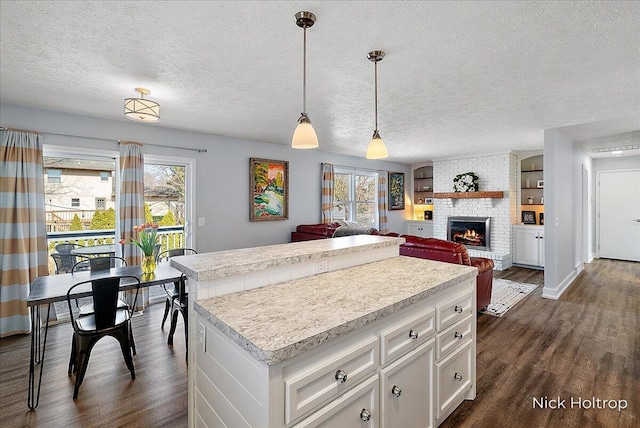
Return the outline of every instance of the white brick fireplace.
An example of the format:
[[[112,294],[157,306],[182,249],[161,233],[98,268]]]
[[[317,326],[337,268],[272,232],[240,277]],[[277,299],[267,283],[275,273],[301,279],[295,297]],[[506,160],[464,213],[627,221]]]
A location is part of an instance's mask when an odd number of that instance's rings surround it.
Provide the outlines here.
[[[504,191],[504,199],[491,199],[489,204],[486,199],[434,199],[434,237],[447,240],[447,220],[448,216],[491,217],[491,251],[468,250],[471,256],[484,257],[494,260],[496,270],[503,270],[512,266],[512,225],[516,223],[517,209],[517,159],[515,154],[502,154],[460,159],[433,161],[433,184],[434,192],[453,192],[453,180],[456,175],[472,171],[479,177],[479,191]]]

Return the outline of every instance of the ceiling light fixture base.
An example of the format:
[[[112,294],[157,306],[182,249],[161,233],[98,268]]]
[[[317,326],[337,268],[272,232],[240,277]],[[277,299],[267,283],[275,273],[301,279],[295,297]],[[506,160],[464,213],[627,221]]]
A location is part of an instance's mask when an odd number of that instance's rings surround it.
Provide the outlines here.
[[[302,28],[309,28],[313,26],[316,20],[316,16],[312,13],[307,11],[303,11],[296,13],[295,17],[296,21],[296,25]]]
[[[381,61],[384,57],[385,56],[385,52],[376,50],[377,51],[372,51],[367,54],[367,58],[371,61],[373,62],[377,62]]]

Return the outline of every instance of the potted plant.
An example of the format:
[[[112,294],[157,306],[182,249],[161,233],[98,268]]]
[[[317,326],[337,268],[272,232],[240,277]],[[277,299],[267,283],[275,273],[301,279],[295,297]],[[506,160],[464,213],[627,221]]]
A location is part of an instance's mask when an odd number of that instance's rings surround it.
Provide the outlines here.
[[[146,223],[139,226],[134,226],[133,231],[138,234],[138,240],[132,238],[129,243],[138,246],[143,251],[144,255],[142,266],[142,272],[145,274],[149,274],[155,271],[156,266],[156,262],[154,253],[157,242],[157,234],[159,225],[154,223]]]

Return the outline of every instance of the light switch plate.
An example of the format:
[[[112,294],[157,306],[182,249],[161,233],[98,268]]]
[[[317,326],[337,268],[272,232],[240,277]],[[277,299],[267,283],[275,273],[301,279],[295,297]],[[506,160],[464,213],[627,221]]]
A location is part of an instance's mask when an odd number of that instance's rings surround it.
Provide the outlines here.
[[[201,347],[204,353],[205,351],[206,353],[206,328],[205,324],[201,321],[198,321],[197,330],[197,342]]]

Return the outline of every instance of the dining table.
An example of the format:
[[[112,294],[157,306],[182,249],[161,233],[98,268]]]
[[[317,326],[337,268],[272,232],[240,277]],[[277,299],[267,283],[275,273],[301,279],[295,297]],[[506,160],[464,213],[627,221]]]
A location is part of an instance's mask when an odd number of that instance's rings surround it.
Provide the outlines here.
[[[78,247],[72,250],[71,249],[71,254],[77,256],[91,257],[104,255],[107,256],[111,256],[115,255],[115,244],[105,244],[101,245],[97,245],[81,247]]]
[[[169,262],[160,262],[152,274],[143,274],[141,266],[137,265],[112,268],[108,270],[90,271],[80,271],[65,274],[37,277],[31,284],[30,292],[27,299],[27,306],[31,308],[31,317],[32,327],[30,357],[28,399],[28,407],[33,411],[38,405],[42,380],[51,305],[56,302],[67,300],[67,291],[74,285],[81,282],[115,276],[133,276],[140,279],[140,287],[147,287],[184,280],[183,274],[175,268],[171,267]],[[75,299],[91,296],[92,292],[90,283],[73,290],[69,297]],[[135,289],[138,283],[130,278],[122,278],[119,290],[124,291]],[[47,305],[46,321],[41,326],[41,307]],[[36,375],[37,366],[40,372]]]

